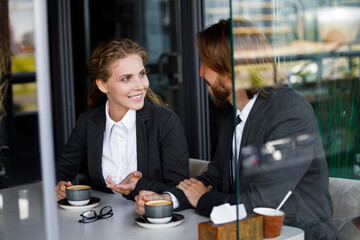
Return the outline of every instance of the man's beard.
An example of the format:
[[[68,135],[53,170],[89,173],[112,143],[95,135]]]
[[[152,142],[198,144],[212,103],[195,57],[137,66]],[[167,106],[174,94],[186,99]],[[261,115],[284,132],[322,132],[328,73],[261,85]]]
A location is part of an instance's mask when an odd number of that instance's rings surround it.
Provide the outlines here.
[[[225,81],[225,80],[218,77],[214,85],[210,87],[213,94],[213,101],[216,107],[223,107],[227,104],[229,103],[231,94],[231,89],[226,88],[226,87],[223,81]]]

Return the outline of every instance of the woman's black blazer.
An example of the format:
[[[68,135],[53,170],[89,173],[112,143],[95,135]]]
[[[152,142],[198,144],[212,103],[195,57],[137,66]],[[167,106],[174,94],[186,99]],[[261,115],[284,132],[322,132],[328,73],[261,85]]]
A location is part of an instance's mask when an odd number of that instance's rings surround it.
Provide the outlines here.
[[[187,145],[183,127],[177,115],[171,110],[155,103],[149,100],[145,99],[144,107],[136,112],[137,155],[137,169],[142,172],[143,176],[139,181],[135,189],[128,195],[123,197],[133,200],[140,190],[149,190],[157,192],[162,192],[167,189],[174,186],[184,179],[189,177],[189,162]],[[103,139],[106,119],[105,112],[105,104],[92,111],[81,114],[66,144],[63,152],[57,159],[56,165],[57,181],[72,181],[75,177],[83,163],[87,163],[87,168],[92,187],[105,191],[109,191],[102,174],[102,159]]]

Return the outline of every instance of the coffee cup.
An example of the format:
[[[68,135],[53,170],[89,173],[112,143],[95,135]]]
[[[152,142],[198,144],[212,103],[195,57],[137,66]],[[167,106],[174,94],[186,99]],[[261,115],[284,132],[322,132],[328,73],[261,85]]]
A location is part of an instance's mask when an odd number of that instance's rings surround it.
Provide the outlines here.
[[[72,205],[78,206],[85,205],[89,203],[91,198],[91,187],[87,185],[73,185],[66,188],[66,197],[68,202]]]
[[[279,210],[273,217],[273,214],[276,210],[272,208],[258,207],[260,208],[255,208],[253,209],[254,213],[255,213],[263,217],[263,238],[274,238],[280,236],[283,224],[285,213]]]
[[[173,205],[172,201],[166,200],[155,200],[153,201],[149,201],[145,203],[145,215],[147,219],[150,223],[161,224],[167,223],[172,219],[173,211]]]

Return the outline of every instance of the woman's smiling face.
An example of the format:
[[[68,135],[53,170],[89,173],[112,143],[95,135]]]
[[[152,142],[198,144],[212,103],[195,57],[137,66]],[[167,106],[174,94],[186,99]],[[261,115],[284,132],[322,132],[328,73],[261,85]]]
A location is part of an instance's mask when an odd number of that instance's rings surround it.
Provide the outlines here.
[[[146,70],[143,64],[142,58],[139,55],[133,54],[128,56],[125,58],[116,60],[110,67],[109,70],[112,73],[110,78],[105,82],[97,79],[97,85],[101,91],[107,94],[109,106],[109,113],[111,118],[115,121],[120,121],[129,109],[138,110],[142,108],[144,104],[144,99],[149,86],[149,82],[146,74]]]

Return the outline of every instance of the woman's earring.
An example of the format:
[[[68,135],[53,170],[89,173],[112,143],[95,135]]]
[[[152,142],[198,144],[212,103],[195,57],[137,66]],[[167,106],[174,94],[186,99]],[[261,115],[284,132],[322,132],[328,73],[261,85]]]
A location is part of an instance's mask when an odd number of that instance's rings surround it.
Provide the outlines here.
[[[105,93],[106,94],[108,94],[109,93],[107,89]]]

